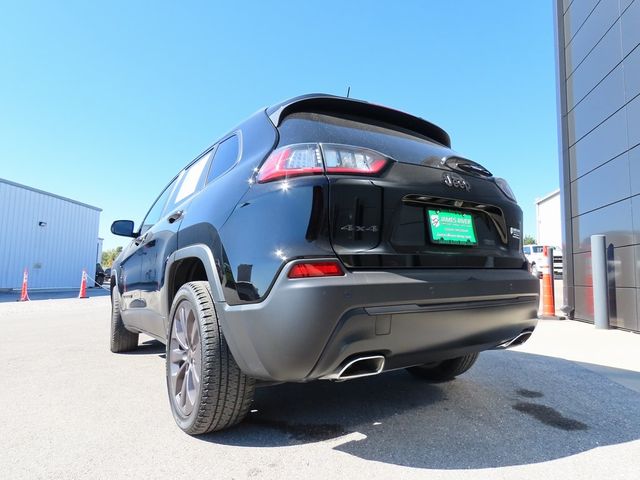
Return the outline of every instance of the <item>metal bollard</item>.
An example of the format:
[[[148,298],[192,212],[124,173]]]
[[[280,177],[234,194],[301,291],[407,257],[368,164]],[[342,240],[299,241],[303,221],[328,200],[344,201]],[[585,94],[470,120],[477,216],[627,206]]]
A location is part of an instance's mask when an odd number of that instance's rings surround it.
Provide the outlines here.
[[[591,235],[591,254],[594,310],[594,324],[597,329],[609,329],[609,324],[608,266],[606,243],[606,237],[603,235]]]

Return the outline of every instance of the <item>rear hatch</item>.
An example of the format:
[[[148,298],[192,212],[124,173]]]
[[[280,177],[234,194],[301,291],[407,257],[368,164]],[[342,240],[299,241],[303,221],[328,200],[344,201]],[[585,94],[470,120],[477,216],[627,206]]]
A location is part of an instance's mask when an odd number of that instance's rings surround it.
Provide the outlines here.
[[[351,269],[380,268],[523,268],[525,264],[521,243],[522,213],[516,202],[508,198],[489,171],[480,165],[459,156],[448,147],[448,135],[440,136],[438,143],[415,129],[406,128],[407,122],[388,123],[389,118],[379,114],[386,109],[372,105],[372,115],[367,115],[360,102],[357,115],[350,114],[346,101],[345,108],[326,110],[317,107],[310,111],[292,111],[278,120],[279,146],[306,143],[320,143],[326,159],[328,150],[341,150],[341,145],[364,148],[381,154],[389,159],[384,168],[374,175],[331,174],[328,168],[326,173],[329,183],[329,232],[331,244],[339,258]],[[404,115],[394,110],[394,115]],[[428,127],[436,127],[424,121]]]

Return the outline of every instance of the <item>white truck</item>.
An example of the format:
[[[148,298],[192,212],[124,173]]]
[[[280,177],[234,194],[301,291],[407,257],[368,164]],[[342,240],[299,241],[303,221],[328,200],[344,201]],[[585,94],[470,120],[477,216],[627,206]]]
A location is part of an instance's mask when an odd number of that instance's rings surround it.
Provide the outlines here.
[[[532,274],[541,278],[543,273],[547,273],[548,266],[545,246],[541,245],[525,245],[523,248],[525,256],[529,262]],[[554,276],[562,276],[563,268],[563,256],[562,249],[558,247],[553,247],[553,264]]]

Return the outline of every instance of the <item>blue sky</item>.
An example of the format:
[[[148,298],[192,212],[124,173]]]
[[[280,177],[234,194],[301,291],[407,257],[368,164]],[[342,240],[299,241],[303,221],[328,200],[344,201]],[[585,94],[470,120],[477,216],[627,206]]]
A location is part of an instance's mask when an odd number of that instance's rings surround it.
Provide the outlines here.
[[[174,174],[207,146],[257,109],[298,94],[320,92],[344,95],[349,85],[353,97],[391,106],[427,118],[450,132],[454,149],[508,179],[525,213],[525,233],[535,234],[534,200],[559,187],[553,21],[551,1],[362,1],[198,2],[29,2],[6,2],[0,9],[0,177],[102,207],[101,228],[105,249],[126,243],[126,239],[110,235],[109,226],[115,218],[131,218],[139,222],[157,194]]]

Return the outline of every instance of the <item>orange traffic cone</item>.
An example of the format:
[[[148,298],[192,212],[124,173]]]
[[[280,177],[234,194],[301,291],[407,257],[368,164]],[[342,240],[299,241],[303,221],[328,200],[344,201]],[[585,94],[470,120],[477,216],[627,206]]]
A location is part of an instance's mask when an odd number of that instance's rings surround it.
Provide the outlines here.
[[[553,280],[553,275],[548,273],[543,273],[543,316],[548,317],[555,317],[555,304]]]
[[[551,262],[550,266],[550,270],[543,274],[543,317],[555,317],[554,280],[553,264]],[[546,257],[548,254],[547,247],[544,247],[543,253]]]
[[[84,299],[88,298],[86,291],[87,275],[85,270],[83,270],[81,283],[80,290],[78,298],[80,299]]]
[[[23,279],[21,291],[21,296],[19,300],[17,301],[28,301],[30,300],[28,296],[28,272],[26,268],[25,269],[23,275]]]

